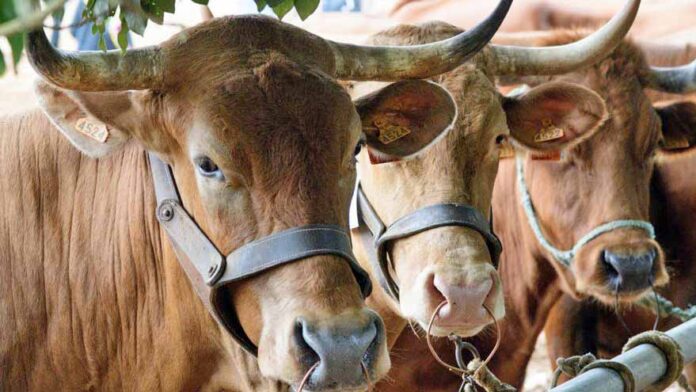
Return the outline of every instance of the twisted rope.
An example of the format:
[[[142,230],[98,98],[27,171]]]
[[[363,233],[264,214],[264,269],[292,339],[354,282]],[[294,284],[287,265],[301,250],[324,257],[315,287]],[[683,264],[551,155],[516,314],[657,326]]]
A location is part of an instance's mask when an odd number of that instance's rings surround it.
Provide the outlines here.
[[[663,354],[667,364],[667,368],[663,377],[654,384],[644,390],[647,392],[657,392],[662,391],[681,378],[684,365],[684,358],[679,345],[675,340],[664,332],[656,331],[647,331],[630,338],[622,350],[624,352],[643,344],[651,344],[660,350]]]
[[[667,364],[667,368],[663,377],[654,384],[643,390],[647,392],[655,392],[662,391],[676,381],[687,391],[693,392],[683,378],[682,373],[684,365],[684,359],[679,344],[671,337],[665,333],[658,331],[647,331],[629,339],[621,352],[625,352],[643,344],[651,344],[660,350],[663,354]],[[561,374],[567,374],[571,379],[592,369],[601,368],[606,368],[615,372],[622,378],[625,392],[635,392],[635,379],[633,374],[627,366],[619,362],[610,360],[599,360],[592,354],[587,354],[557,359],[557,367],[550,384],[550,389],[556,387]]]
[[[650,309],[657,313],[659,308],[659,313],[661,314],[673,316],[678,318],[682,321],[688,321],[696,317],[696,305],[691,305],[684,309],[677,306],[663,296],[657,294],[654,296],[647,296],[639,301],[638,304],[642,306]]]
[[[529,224],[535,236],[544,249],[554,256],[554,258],[564,266],[569,267],[578,251],[588,243],[602,234],[619,229],[626,228],[640,229],[646,231],[651,239],[655,239],[655,231],[653,226],[650,222],[639,220],[617,220],[606,223],[596,227],[579,239],[570,250],[561,250],[553,246],[545,236],[542,231],[524,176],[524,164],[520,155],[516,156],[516,173],[521,203]]]

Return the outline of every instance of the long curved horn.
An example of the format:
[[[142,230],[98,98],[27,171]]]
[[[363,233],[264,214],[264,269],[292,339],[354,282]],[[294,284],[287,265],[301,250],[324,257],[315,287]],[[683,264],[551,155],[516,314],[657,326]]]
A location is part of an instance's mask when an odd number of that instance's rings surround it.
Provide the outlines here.
[[[669,93],[682,94],[696,92],[696,59],[692,63],[678,67],[651,67],[651,74],[646,87]]]
[[[346,80],[380,80],[385,81],[426,78],[452,70],[472,57],[488,43],[501,25],[512,3],[512,0],[501,0],[497,7],[489,17],[472,29],[449,39],[430,44],[410,46],[360,46],[327,41],[334,51],[336,62],[336,78]]]
[[[69,52],[56,49],[50,43],[42,29],[28,33],[26,48],[29,60],[35,70],[46,79],[59,87],[72,90],[89,91],[110,91],[155,88],[162,84],[163,77],[163,62],[161,52],[158,47],[151,47],[129,50],[124,55],[118,50],[103,52]]]
[[[528,76],[533,75],[550,75],[566,73],[595,63],[609,54],[622,40],[632,25],[640,5],[640,0],[629,0],[622,10],[617,14],[601,29],[579,41],[567,45],[546,47],[525,47],[492,45],[498,64],[497,75],[503,75]]]

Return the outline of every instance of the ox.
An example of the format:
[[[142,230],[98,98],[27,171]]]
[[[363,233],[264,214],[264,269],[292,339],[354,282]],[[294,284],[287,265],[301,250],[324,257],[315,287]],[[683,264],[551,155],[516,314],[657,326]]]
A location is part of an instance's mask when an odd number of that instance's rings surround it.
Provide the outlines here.
[[[374,141],[389,131],[380,126],[380,121],[396,108],[408,106],[413,113],[398,124],[407,130],[376,152],[371,144],[359,154],[360,184],[357,203],[359,227],[353,229],[354,247],[359,261],[382,286],[367,303],[377,309],[386,322],[389,345],[402,355],[395,357],[394,384],[382,388],[402,388],[407,385],[433,386],[433,382],[452,379],[432,375],[412,364],[423,361],[423,355],[413,353],[409,334],[400,339],[408,320],[426,329],[433,314],[445,300],[431,331],[435,336],[474,336],[493,321],[485,308],[490,310],[494,318],[502,319],[505,309],[500,280],[493,264],[499,253],[497,241],[488,228],[487,218],[501,149],[507,137],[532,150],[558,149],[573,145],[584,139],[604,121],[606,109],[600,97],[582,86],[555,82],[544,84],[518,99],[502,97],[495,88],[495,78],[525,75],[550,75],[568,72],[591,64],[607,55],[621,42],[635,15],[640,2],[630,2],[608,27],[578,42],[541,51],[537,48],[489,46],[463,66],[431,80],[448,89],[457,105],[451,109],[444,95],[434,108],[423,93],[398,100],[382,100],[373,117],[363,117],[365,129],[374,128],[365,135]],[[376,35],[369,43],[380,45],[399,45],[422,44],[454,36],[462,31],[446,23],[433,23],[423,26],[400,26]],[[389,148],[398,151],[400,141],[429,132],[419,121],[423,113],[434,114],[453,128],[430,149],[413,159],[398,159],[385,154]],[[571,131],[550,143],[534,140],[543,118],[550,118]],[[373,83],[363,82],[352,86],[353,94],[360,96],[376,87]],[[576,51],[579,46],[585,47],[580,56]]]
[[[696,240],[696,229],[692,219],[696,206],[696,184],[693,173],[696,168],[696,156],[691,148],[696,142],[696,106],[693,95],[687,98],[692,102],[685,102],[683,97],[676,106],[672,97],[661,94],[652,97],[653,101],[668,100],[657,104],[666,107],[662,121],[672,127],[680,127],[684,138],[678,147],[688,148],[680,151],[660,154],[656,162],[651,185],[650,202],[651,220],[655,226],[657,238],[664,249],[671,283],[658,291],[664,296],[678,306],[685,307],[696,303],[696,292],[692,283],[696,270],[696,256],[693,245]],[[653,328],[655,321],[655,312],[635,307],[612,309],[584,301],[580,303],[567,295],[553,307],[544,330],[547,337],[548,351],[553,358],[592,351],[602,357],[611,357],[619,353],[623,344],[630,336]],[[644,51],[651,64],[666,66],[685,63],[696,57],[694,49],[657,48],[643,44]],[[661,319],[658,328],[664,331],[673,327],[680,321],[673,317]],[[696,386],[696,373],[693,365],[687,369],[690,386]]]
[[[511,4],[506,0],[477,28],[441,43],[403,48],[354,46],[332,42],[267,17],[250,16],[215,19],[182,32],[160,46],[121,52],[68,53],[52,48],[42,31],[28,35],[27,50],[31,63],[44,80],[35,88],[48,121],[37,112],[0,120],[0,204],[3,210],[0,226],[0,321],[0,390],[282,390],[298,382],[313,368],[306,388],[319,391],[364,389],[368,379],[379,380],[389,369],[383,325],[378,316],[363,305],[370,286],[347,249],[347,210],[355,179],[354,150],[363,132],[358,112],[370,116],[370,99],[354,104],[335,79],[368,80],[421,79],[450,70],[471,57],[491,39]],[[394,84],[381,92],[388,97],[440,89],[415,81]],[[282,246],[273,248],[286,235],[307,242],[293,244],[301,250],[289,261]],[[423,137],[409,145],[409,157],[431,142]],[[155,222],[153,186],[161,203],[157,216],[167,233]],[[243,273],[227,285],[208,287],[230,274]],[[63,137],[51,132],[50,122],[59,129]],[[157,155],[149,165],[146,150]],[[79,154],[70,144],[93,159]]]
[[[685,307],[696,304],[696,292],[692,281],[696,271],[696,254],[693,245],[696,241],[696,229],[693,218],[696,207],[696,183],[693,173],[696,168],[696,154],[691,150],[679,153],[673,153],[659,159],[656,164],[651,187],[651,218],[655,225],[657,236],[665,252],[671,272],[670,284],[658,291],[678,306]],[[544,329],[548,344],[547,348],[550,358],[565,357],[579,353],[592,352],[603,358],[612,357],[619,354],[623,345],[630,336],[653,329],[656,318],[655,311],[639,307],[612,309],[588,302],[580,302],[569,296],[564,296],[554,305]],[[663,317],[658,324],[658,330],[669,330],[681,321],[673,317]],[[696,386],[696,374],[694,365],[689,365],[686,370],[690,386]],[[693,107],[691,117],[692,139],[696,128],[696,112]]]
[[[644,88],[679,94],[694,91],[694,65],[672,68],[650,68],[640,47],[625,41],[606,59],[589,68],[555,78],[559,81],[579,83],[598,93],[606,101],[608,112],[607,120],[592,136],[560,154],[546,154],[540,157],[530,156],[502,163],[494,190],[493,207],[496,231],[507,246],[501,260],[501,273],[504,284],[508,315],[503,323],[504,338],[501,349],[491,368],[505,380],[516,385],[522,385],[526,366],[538,335],[543,328],[550,311],[563,292],[576,299],[590,297],[605,304],[630,303],[649,293],[651,288],[668,283],[664,252],[654,238],[652,226],[648,223],[650,211],[650,181],[653,171],[655,154],[660,151],[689,147],[694,141],[694,104],[687,101],[659,107],[652,105]],[[542,39],[544,45],[555,45],[575,40],[582,35],[577,32],[551,32],[544,37],[537,34],[534,39]],[[559,255],[557,249],[572,249],[572,254]],[[514,42],[529,42],[523,38]]]

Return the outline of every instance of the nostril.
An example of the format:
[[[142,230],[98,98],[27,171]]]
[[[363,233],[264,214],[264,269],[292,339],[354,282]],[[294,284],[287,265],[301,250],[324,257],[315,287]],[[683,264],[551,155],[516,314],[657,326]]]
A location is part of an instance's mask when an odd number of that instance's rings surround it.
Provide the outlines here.
[[[617,261],[613,254],[606,250],[602,250],[602,260],[605,272],[610,279],[615,280],[619,279],[621,274],[617,266]]]
[[[434,274],[430,274],[426,279],[427,283],[427,293],[431,303],[429,304],[435,307],[441,303],[448,300],[443,291],[438,286],[438,282],[436,282],[436,277]]]
[[[295,343],[299,362],[304,366],[308,368],[312,366],[320,360],[320,358],[316,351],[309,345],[305,338],[306,329],[305,326],[305,321],[302,319],[298,319],[295,323],[293,331],[293,336]]]
[[[363,356],[363,364],[366,368],[369,376],[370,372],[370,369],[372,369],[375,362],[378,358],[379,350],[380,346],[385,334],[384,327],[381,320],[376,314],[372,316],[373,321],[372,321],[371,325],[374,329],[374,336],[372,339]]]

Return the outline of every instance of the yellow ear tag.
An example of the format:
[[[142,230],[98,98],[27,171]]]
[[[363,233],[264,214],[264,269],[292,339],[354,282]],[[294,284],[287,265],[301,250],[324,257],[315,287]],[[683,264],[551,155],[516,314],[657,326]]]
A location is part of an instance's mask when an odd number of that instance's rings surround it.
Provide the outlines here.
[[[386,145],[391,143],[397,140],[402,138],[411,133],[411,130],[403,126],[396,124],[380,119],[374,121],[375,126],[379,129],[379,133],[378,140],[382,143]]]
[[[87,118],[81,118],[77,120],[75,127],[79,132],[101,143],[105,143],[109,135],[109,133],[105,124],[91,120]]]
[[[540,143],[552,141],[563,138],[565,134],[563,129],[556,127],[550,119],[543,119],[542,122],[543,128],[538,131],[534,138],[534,142]]]

